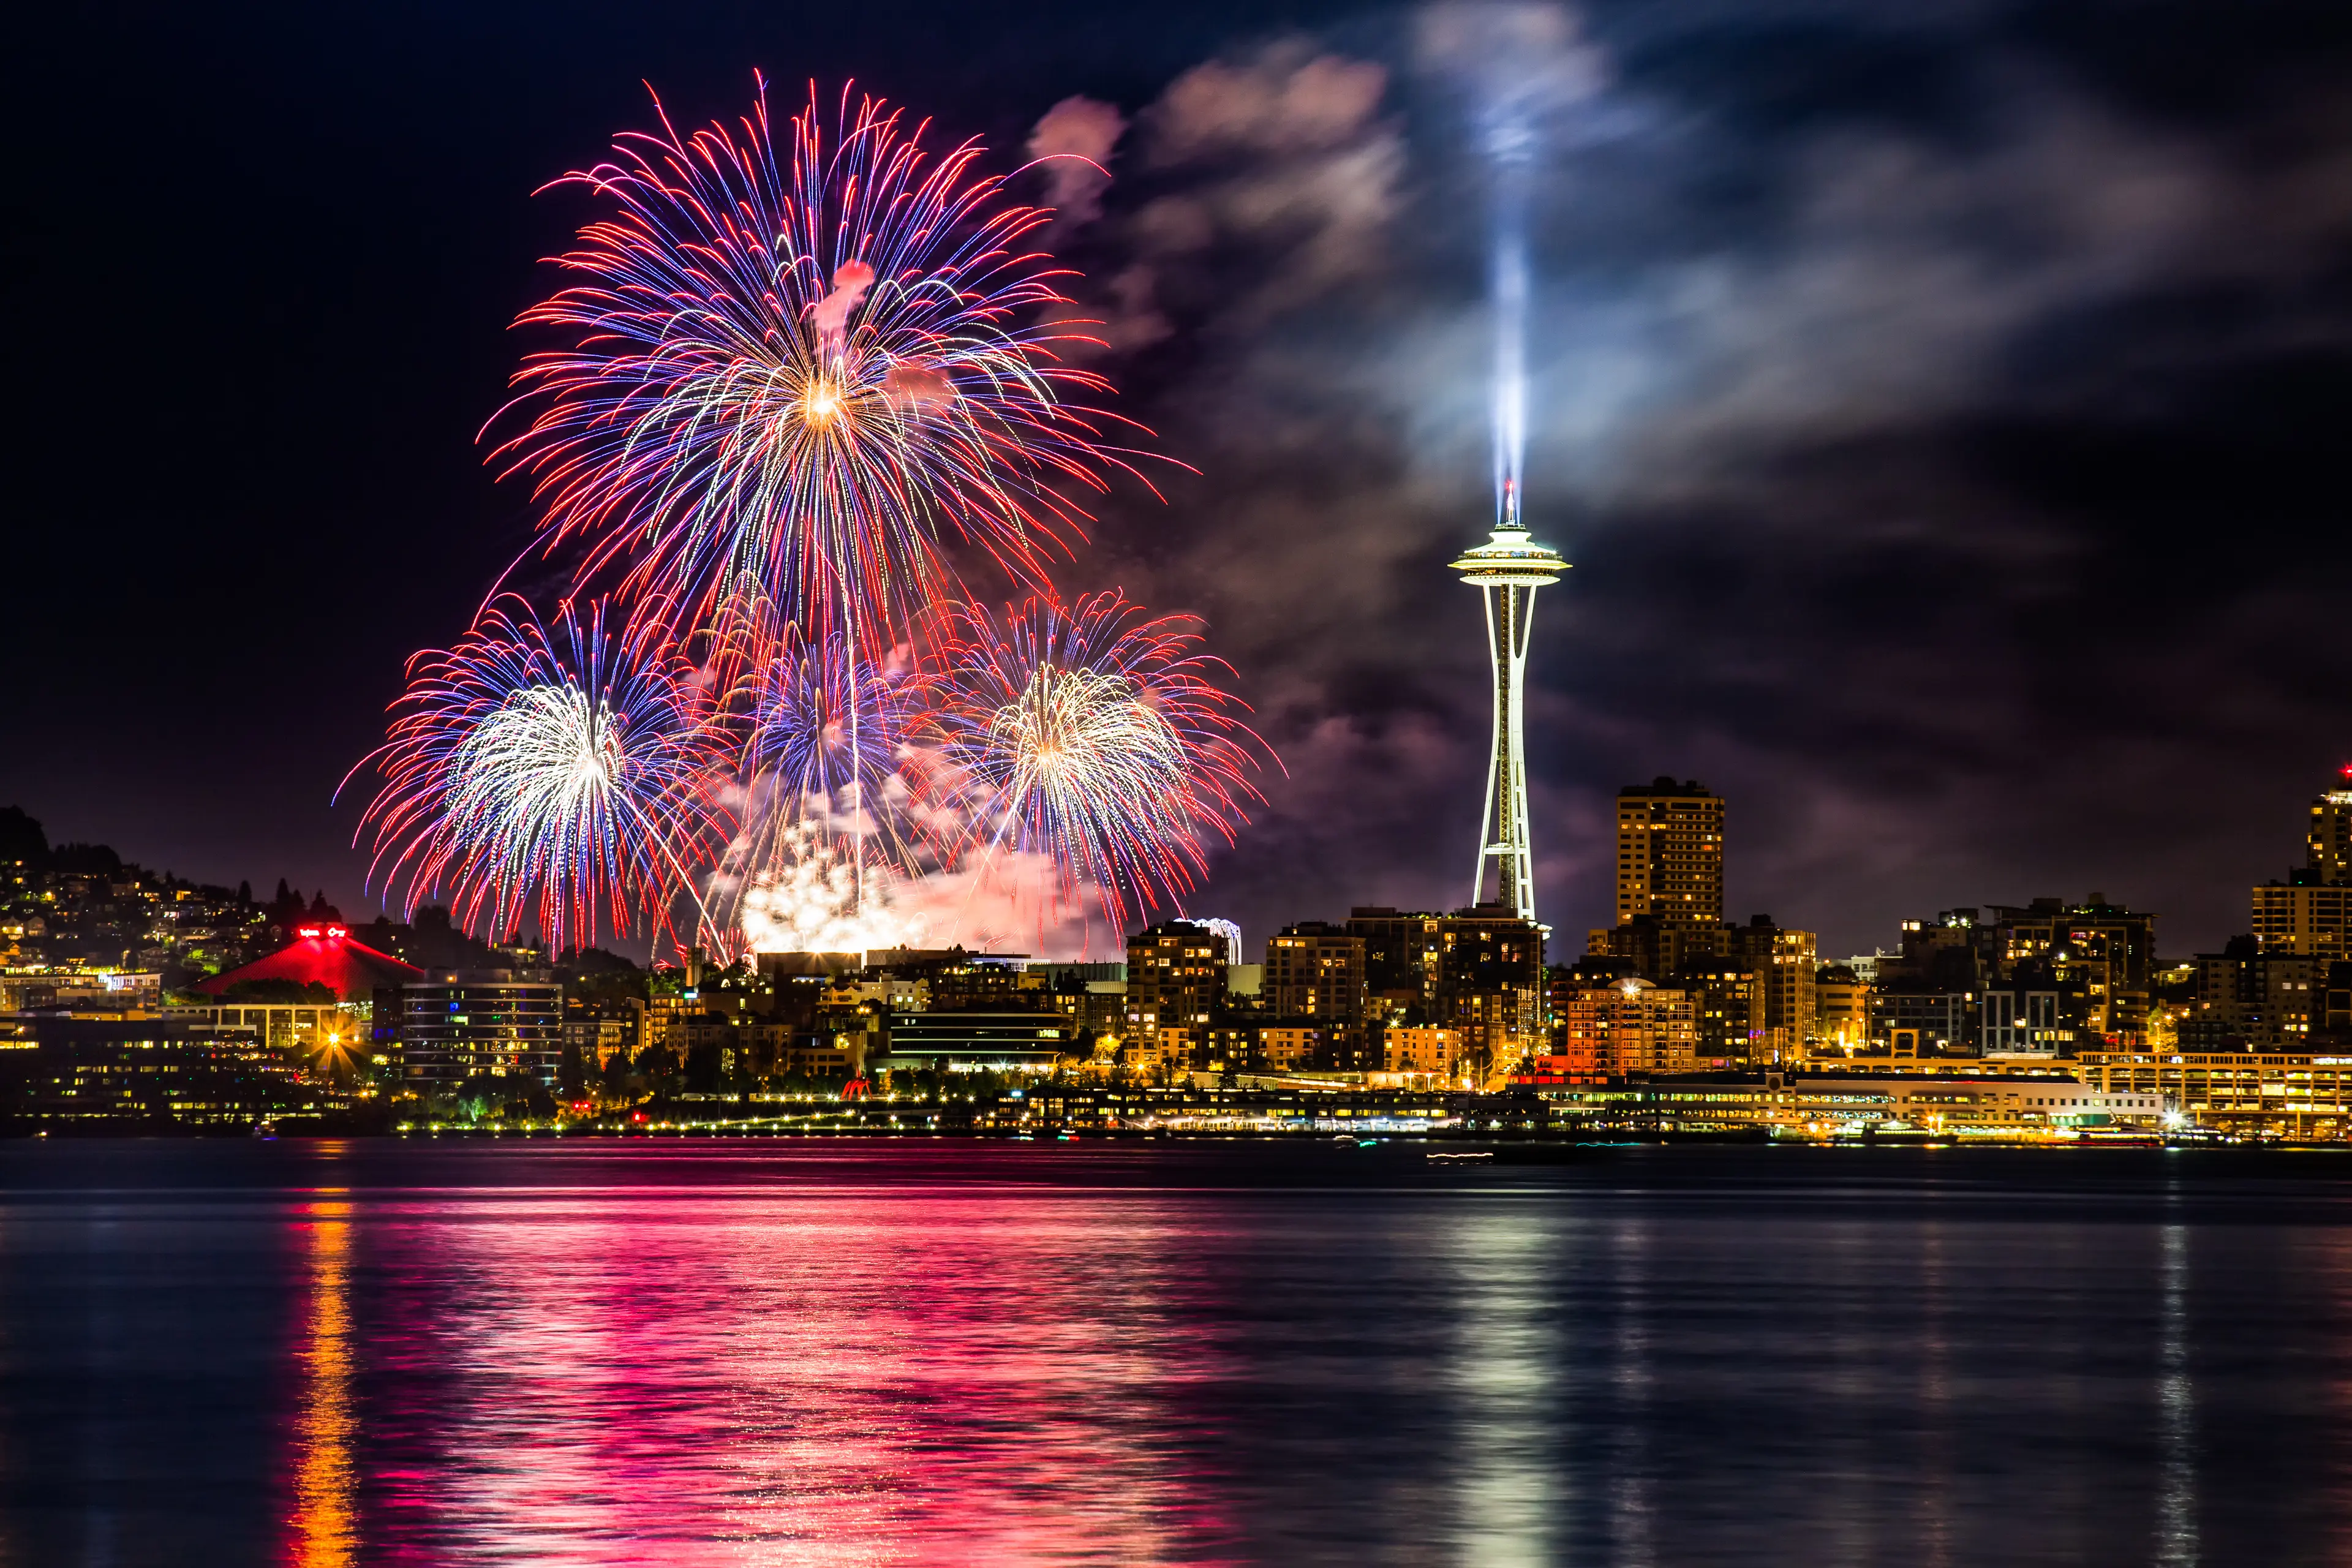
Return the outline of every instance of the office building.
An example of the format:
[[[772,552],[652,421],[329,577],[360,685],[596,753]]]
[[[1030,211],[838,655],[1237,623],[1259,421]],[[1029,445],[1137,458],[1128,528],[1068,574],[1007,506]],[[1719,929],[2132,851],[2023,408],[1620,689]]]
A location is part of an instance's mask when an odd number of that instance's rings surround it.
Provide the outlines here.
[[[2080,1043],[2077,1031],[2067,1025],[2059,991],[2011,985],[1983,992],[1978,1003],[1977,1036],[1981,1054],[1987,1058],[2072,1056]]]
[[[1306,922],[1287,927],[1268,941],[1261,989],[1270,1011],[1280,1016],[1327,1019],[1337,1025],[1353,1026],[1364,1017],[1367,1009],[1366,939],[1341,927],[1323,922]]]
[[[1620,791],[1617,803],[1616,920],[1621,926],[1644,915],[1666,921],[1720,923],[1723,920],[1725,801],[1695,781],[1680,783],[1662,775],[1648,785],[1629,785]]]
[[[1653,982],[1700,994],[1733,987],[1754,994],[1752,1016],[1744,1000],[1725,994],[1711,1010],[1720,1025],[1710,1034],[1703,1024],[1700,1056],[1760,1061],[1792,1060],[1814,1032],[1818,939],[1812,932],[1780,927],[1769,915],[1755,915],[1747,924],[1666,920],[1644,913],[1612,929],[1589,933],[1588,958],[1611,958]]]
[[[1674,978],[1673,987],[1690,997],[1693,1012],[1695,1057],[1701,1067],[1724,1067],[1770,1058],[1764,1045],[1764,989],[1755,971],[1744,963],[1727,958],[1695,963]]]
[[[2276,1053],[2308,1049],[2315,1026],[2326,1026],[2326,982],[2336,962],[2330,957],[2265,949],[2249,936],[2231,939],[2221,953],[2196,954],[2195,997],[2178,1024],[2177,1045],[2183,1053],[2213,1054],[2233,1051]]]
[[[2187,1123],[2249,1136],[2322,1140],[2352,1138],[2352,1057],[2294,1050],[2263,1053],[2242,1051],[2162,1053],[2100,1050],[2085,1052],[2073,1065],[2087,1086],[2110,1094],[2132,1093],[2159,1097],[2168,1112]]]
[[[2306,837],[2307,868],[2324,885],[2352,885],[2352,763],[2341,769],[2344,786],[2326,792],[2312,803]]]
[[[1144,929],[1131,935],[1127,942],[1124,1043],[1134,1065],[1157,1071],[1188,1064],[1192,1045],[1205,1045],[1214,1012],[1224,1001],[1228,987],[1228,946],[1224,935],[1190,921],[1171,921]]]
[[[1543,1048],[1546,1022],[1542,931],[1538,926],[1496,905],[1481,905],[1439,918],[1435,926],[1436,953],[1432,993],[1422,1022],[1459,1032],[1480,1082],[1514,1066],[1518,1060]]]
[[[1611,985],[1579,989],[1567,995],[1550,1048],[1531,1060],[1514,1080],[1582,1082],[1631,1072],[1687,1072],[1693,1070],[1696,1037],[1694,1002],[1686,992],[1658,987],[1644,979],[1628,979]]]
[[[2286,879],[2256,886],[2252,891],[2252,931],[2264,950],[2333,958],[2352,957],[2352,786],[2325,792],[2311,803],[2305,835],[2305,866],[2290,872]],[[2352,766],[2345,770],[2347,781],[2352,781]]]
[[[2155,979],[2154,918],[2094,894],[2081,903],[2038,897],[2025,906],[1968,907],[1941,910],[1934,920],[1903,922],[1901,950],[1876,957],[1873,1041],[1900,1054],[1977,1055],[1988,1048],[1986,1009],[1991,1007],[1998,1048],[2017,1049],[2020,1027],[2062,1056],[2097,1044],[2134,1045],[2145,1038]],[[2054,997],[2054,1003],[2034,1003],[2034,996]],[[1989,993],[2008,998],[1989,1002]],[[1899,1043],[1892,1031],[1906,1031]]]
[[[1360,906],[1351,910],[1345,931],[1364,941],[1368,1016],[1390,1022],[1426,1022],[1426,1011],[1436,988],[1442,916],[1431,912],[1402,911],[1387,906]]]
[[[19,1129],[124,1132],[249,1127],[284,1114],[338,1108],[349,1103],[323,1084],[304,1080],[287,1054],[244,1036],[228,1036],[143,1020],[96,1020],[50,1016],[0,1024],[0,1108]]]
[[[1457,1031],[1418,1026],[1393,1026],[1384,1030],[1381,1070],[1452,1085],[1462,1081],[1465,1067],[1462,1037]]]
[[[1977,1055],[1973,995],[1955,991],[1883,990],[1871,998],[1873,1042],[1882,1043],[1888,1054],[1900,1058]]]
[[[1812,1034],[1818,1010],[1815,994],[1819,966],[1818,937],[1813,932],[1778,927],[1767,915],[1757,915],[1745,927],[1728,928],[1732,951],[1748,965],[1760,993],[1762,1033],[1750,1055],[1755,1060],[1787,1061],[1798,1057]]]
[[[1822,967],[1816,973],[1814,1025],[1811,1038],[1817,1047],[1853,1055],[1865,1048],[1870,1042],[1870,983],[1857,974],[1852,965],[1841,963]]]
[[[467,1079],[481,1076],[530,1079],[551,1088],[557,1080],[563,1042],[562,987],[543,972],[506,970],[436,971],[401,987],[403,1079],[408,1091],[425,1096],[452,1091]]]
[[[2296,872],[2285,882],[2274,881],[2254,887],[2252,891],[2252,932],[2266,950],[2314,956],[2352,956],[2352,884],[2326,885],[2311,880],[2307,872]]]
[[[2083,903],[2070,906],[2054,898],[2035,899],[2026,907],[1993,906],[1991,925],[2000,963],[1992,982],[2060,993],[2070,1027],[2126,1046],[2144,1038],[2155,965],[2154,917],[2111,902],[2095,891]]]

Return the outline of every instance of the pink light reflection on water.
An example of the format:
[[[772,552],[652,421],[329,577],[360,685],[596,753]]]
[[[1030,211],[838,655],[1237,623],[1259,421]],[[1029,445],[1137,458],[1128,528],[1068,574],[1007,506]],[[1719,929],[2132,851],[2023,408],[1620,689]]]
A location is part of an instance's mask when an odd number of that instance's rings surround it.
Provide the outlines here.
[[[1203,1246],[1151,1194],[1054,1188],[632,1187],[410,1193],[368,1205],[359,1244],[393,1317],[361,1332],[376,1388],[362,1434],[364,1560],[793,1564],[1215,1562],[1230,1557],[1232,1538],[1211,1500],[1223,1490],[1194,1457],[1205,1444],[1158,1390],[1210,1374],[1205,1350],[1180,1335],[1170,1305],[1208,1288],[1181,1263]]]

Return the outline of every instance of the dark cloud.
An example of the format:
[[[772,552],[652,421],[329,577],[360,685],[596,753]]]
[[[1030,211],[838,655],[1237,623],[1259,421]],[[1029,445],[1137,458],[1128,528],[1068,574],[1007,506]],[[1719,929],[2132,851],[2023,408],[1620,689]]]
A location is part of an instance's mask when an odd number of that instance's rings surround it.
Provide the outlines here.
[[[1290,37],[1194,68],[1137,114],[1143,167],[1112,192],[1090,256],[1137,404],[1202,478],[1106,523],[1095,564],[1154,602],[1205,611],[1291,770],[1200,905],[1258,930],[1367,900],[1457,903],[1468,889],[1486,718],[1476,605],[1442,563],[1483,531],[1485,428],[1480,39],[1517,39],[1500,80],[1542,105],[1529,514],[1579,564],[1538,615],[1536,826],[1544,912],[1574,941],[1607,910],[1609,793],[1661,771],[1706,779],[1733,800],[1732,900],[1819,928],[1839,951],[1885,938],[1896,919],[1949,905],[2098,889],[2165,912],[2172,942],[2207,945],[2244,924],[2244,887],[2291,858],[2300,805],[2352,737],[2352,642],[2339,631],[2345,485],[2326,453],[2347,375],[2346,53],[2298,65],[2294,91],[2226,104],[2160,104],[2103,63],[2099,41],[2023,36],[1990,7],[1695,6],[1426,11],[1373,42]],[[2217,37],[2217,72],[2256,70]]]
[[[10,640],[0,688],[0,802],[20,800],[52,829],[218,880],[292,879],[362,907],[334,781],[373,742],[409,650],[449,642],[529,531],[525,498],[489,481],[473,441],[519,352],[507,328],[583,211],[529,192],[646,119],[649,79],[682,123],[740,110],[754,66],[780,82],[858,80],[1001,151],[1084,153],[1024,177],[1070,213],[1045,238],[1080,268],[1121,399],[1182,460],[1164,507],[1122,491],[1065,581],[1204,614],[1291,769],[1194,908],[1266,930],[1364,900],[1450,905],[1467,894],[1486,719],[1476,601],[1444,568],[1487,517],[1485,141],[1503,103],[1535,132],[1530,521],[1578,564],[1538,613],[1534,725],[1542,907],[1570,938],[1606,911],[1609,795],[1663,771],[1706,779],[1732,798],[1731,897],[1858,948],[1940,905],[2097,889],[2163,910],[2168,948],[2210,944],[2244,923],[2244,886],[2293,860],[2302,802],[2352,747],[2343,414],[2352,404],[2352,11],[2307,0],[2027,7],[1974,0],[1607,0],[1585,10],[1193,5],[1157,14],[1045,0],[1015,20],[917,3],[814,13],[576,4],[340,11],[264,2],[231,12],[54,7],[26,24],[24,117],[58,133],[18,169],[8,250],[26,407],[7,427]]]

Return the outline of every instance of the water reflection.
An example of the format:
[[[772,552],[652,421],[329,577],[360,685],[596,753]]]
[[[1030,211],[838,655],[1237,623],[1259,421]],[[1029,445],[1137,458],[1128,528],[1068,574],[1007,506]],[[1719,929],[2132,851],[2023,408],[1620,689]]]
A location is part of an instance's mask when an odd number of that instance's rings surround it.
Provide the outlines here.
[[[1199,1561],[1220,1532],[1169,1394],[1202,1375],[1202,1357],[1168,1312],[1197,1285],[1167,1264],[1170,1223],[1151,1197],[1071,1203],[1039,1194],[840,1194],[793,1197],[701,1190],[691,1197],[637,1190],[509,1202],[467,1198],[415,1204],[383,1226],[384,1263],[415,1305],[394,1357],[422,1378],[389,1401],[370,1444],[383,1454],[382,1531],[392,1541],[464,1558],[525,1558],[541,1563],[861,1563],[894,1560],[986,1563]]]
[[[1646,1411],[1652,1391],[1647,1289],[1647,1226],[1637,1222],[1611,1227],[1611,1261],[1615,1282],[1612,1373],[1619,1436],[1608,1500],[1612,1560],[1632,1568],[1645,1568],[1655,1560]]]
[[[2194,1394],[2189,1374],[2188,1297],[2189,1279],[2189,1240],[2186,1226],[2174,1222],[2162,1226],[2161,1241],[2158,1379],[2160,1476],[2158,1503],[2156,1562],[2160,1564],[2194,1564],[2199,1561]]]
[[[1479,1214],[1459,1230],[1449,1256],[1457,1271],[1449,1321],[1455,1350],[1449,1371],[1459,1415],[1454,1447],[1454,1508],[1462,1562],[1486,1568],[1517,1568],[1554,1561],[1551,1528],[1566,1503],[1551,1447],[1550,1409],[1560,1363],[1551,1331],[1555,1228],[1539,1211],[1517,1205]]]
[[[1943,1568],[1952,1561],[1955,1525],[1953,1490],[1954,1470],[1950,1352],[1942,1226],[1927,1226],[1920,1249],[1920,1330],[1922,1340],[1919,1399],[1922,1452],[1920,1516],[1920,1552],[1928,1568]]]
[[[1420,1564],[2298,1563],[2341,1561],[2351,1532],[2351,1183],[2164,1187],[2155,1162],[2053,1165],[1980,1153],[1955,1186],[1924,1159],[1664,1152],[1555,1170],[1432,1173],[1414,1152],[1029,1150],[899,1144],[843,1152],[348,1148],[329,1177],[299,1149],[0,1150],[56,1176],[0,1191],[0,1552],[5,1563],[1137,1563]]]
[[[352,1398],[352,1353],[349,1274],[353,1206],[346,1201],[316,1201],[299,1206],[308,1244],[308,1309],[298,1352],[302,1378],[296,1436],[292,1560],[301,1568],[344,1568],[352,1562],[357,1537],[355,1442],[357,1425]]]

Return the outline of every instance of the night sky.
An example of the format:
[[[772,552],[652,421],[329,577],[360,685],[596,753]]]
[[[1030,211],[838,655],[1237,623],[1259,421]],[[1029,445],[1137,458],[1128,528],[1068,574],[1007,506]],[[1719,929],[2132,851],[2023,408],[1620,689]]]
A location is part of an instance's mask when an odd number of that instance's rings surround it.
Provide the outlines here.
[[[1062,584],[1201,614],[1289,772],[1187,912],[1239,919],[1249,939],[1360,902],[1450,908],[1467,898],[1487,722],[1477,598],[1443,569],[1490,521],[1482,294],[1487,201],[1466,130],[1483,65],[1433,42],[1462,17],[1336,6],[504,5],[58,7],[17,24],[6,257],[15,363],[6,456],[0,802],[184,877],[323,889],[352,915],[373,913],[340,776],[374,743],[411,651],[449,642],[530,532],[523,488],[493,481],[476,440],[522,346],[508,322],[553,285],[542,265],[590,209],[533,190],[650,120],[649,82],[682,124],[745,110],[758,68],[790,106],[806,79],[857,81],[1020,162],[1037,121],[1074,95],[1115,107],[1058,122],[1119,129],[1097,217],[1055,226],[1116,346],[1099,363],[1189,475],[1118,491]],[[1537,214],[1528,521],[1576,569],[1539,601],[1530,711],[1539,905],[1570,953],[1608,912],[1612,795],[1659,773],[1700,779],[1729,797],[1728,910],[1818,930],[1827,954],[1891,944],[1895,921],[1953,906],[2099,892],[2159,912],[2166,952],[2209,948],[2246,924],[2246,886],[2298,862],[2303,806],[2351,754],[2352,11],[2341,5],[1641,3],[1590,6],[1511,69],[1550,85]]]

